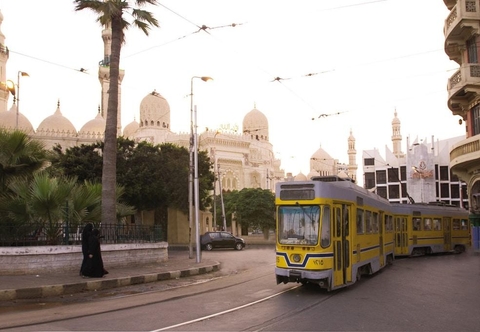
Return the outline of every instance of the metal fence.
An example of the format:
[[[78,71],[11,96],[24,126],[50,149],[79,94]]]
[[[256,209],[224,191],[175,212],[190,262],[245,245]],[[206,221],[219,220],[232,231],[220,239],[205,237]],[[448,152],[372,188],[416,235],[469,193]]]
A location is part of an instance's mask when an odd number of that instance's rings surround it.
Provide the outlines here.
[[[57,227],[46,227],[43,225],[30,224],[26,225],[0,225],[0,246],[34,246],[57,245],[76,245],[81,244],[81,237],[83,226],[72,226],[60,225]],[[161,227],[157,225],[150,226],[130,224],[121,224],[117,225],[102,225],[99,227],[101,238],[101,243],[107,244],[138,243],[160,242],[165,240],[162,235]]]

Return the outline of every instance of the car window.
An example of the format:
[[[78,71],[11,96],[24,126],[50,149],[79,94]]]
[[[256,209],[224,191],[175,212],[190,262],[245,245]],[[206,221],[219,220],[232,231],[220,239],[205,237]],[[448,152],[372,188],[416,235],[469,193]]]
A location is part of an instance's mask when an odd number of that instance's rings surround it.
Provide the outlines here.
[[[231,234],[224,232],[222,232],[221,235],[222,238],[232,238],[233,236]]]
[[[211,239],[214,239],[219,238],[219,234],[217,233],[210,233],[209,235]]]

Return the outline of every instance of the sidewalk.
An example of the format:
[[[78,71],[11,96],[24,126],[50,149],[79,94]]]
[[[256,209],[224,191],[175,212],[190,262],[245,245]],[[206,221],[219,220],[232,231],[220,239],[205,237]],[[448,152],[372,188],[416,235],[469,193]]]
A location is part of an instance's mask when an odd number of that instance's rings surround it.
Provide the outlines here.
[[[169,257],[168,261],[152,266],[136,266],[129,268],[110,268],[106,267],[109,272],[104,278],[82,278],[77,271],[52,274],[0,276],[0,301],[49,297],[95,290],[99,290],[131,285],[178,278],[185,277],[217,271],[220,269],[220,263],[212,260],[202,259],[200,263],[196,263],[196,258],[190,259],[188,250],[169,250]]]

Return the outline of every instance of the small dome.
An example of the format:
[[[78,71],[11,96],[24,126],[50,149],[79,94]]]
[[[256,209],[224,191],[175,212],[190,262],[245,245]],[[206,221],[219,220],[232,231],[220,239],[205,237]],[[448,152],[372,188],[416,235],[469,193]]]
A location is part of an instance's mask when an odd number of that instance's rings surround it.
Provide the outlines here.
[[[125,127],[123,131],[123,135],[125,138],[129,138],[131,139],[133,138],[135,133],[138,129],[139,128],[139,124],[135,119]]]
[[[250,137],[259,140],[263,140],[268,141],[269,135],[268,120],[264,114],[255,108],[246,114],[243,120],[243,133],[246,135],[250,135]]]
[[[169,129],[170,127],[170,107],[166,99],[159,94],[155,90],[153,92],[144,97],[140,105],[140,127],[151,127]]]
[[[72,135],[76,135],[76,130],[72,123],[66,118],[62,114],[60,110],[60,102],[57,103],[57,108],[54,114],[44,119],[40,124],[37,130],[38,134],[58,133],[66,135],[67,134]]]
[[[342,170],[338,172],[337,176],[340,178],[344,179],[348,179],[349,177],[347,173],[343,170]]]
[[[0,112],[0,126],[6,129],[13,130],[17,128],[17,105],[13,103],[9,111]],[[34,129],[30,122],[22,113],[18,113],[18,129],[28,134],[33,133]]]
[[[295,176],[294,181],[306,181],[308,180],[306,176],[301,172]]]
[[[106,122],[99,111],[98,110],[97,116],[93,119],[89,121],[80,129],[79,134],[81,136],[98,136],[103,137],[105,132]]]
[[[349,141],[355,141],[355,137],[353,135],[352,130],[350,130],[350,134],[348,140]]]
[[[392,121],[392,125],[400,125],[401,123],[397,116],[397,112],[395,109],[394,115],[394,119]]]

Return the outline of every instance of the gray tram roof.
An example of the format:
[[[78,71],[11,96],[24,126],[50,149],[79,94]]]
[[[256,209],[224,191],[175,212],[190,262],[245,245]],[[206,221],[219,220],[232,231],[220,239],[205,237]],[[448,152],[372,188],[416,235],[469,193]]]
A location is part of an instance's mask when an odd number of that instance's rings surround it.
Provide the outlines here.
[[[469,213],[466,209],[451,205],[445,205],[440,202],[426,203],[415,203],[411,204],[391,203],[386,199],[350,181],[328,181],[324,182],[318,178],[308,181],[282,182],[276,183],[276,192],[279,196],[281,190],[290,187],[299,187],[314,184],[317,196],[322,196],[340,200],[357,201],[357,197],[362,197],[364,205],[374,206],[380,209],[388,211],[395,214],[412,214],[414,210],[420,212],[421,215],[432,214],[441,214],[446,216],[464,214],[467,218]]]

